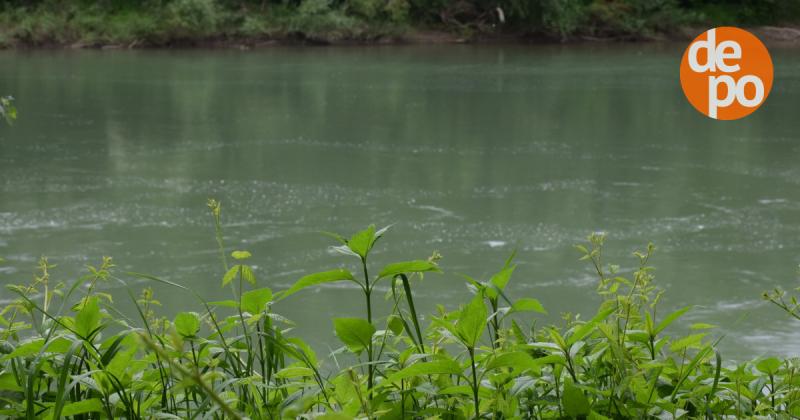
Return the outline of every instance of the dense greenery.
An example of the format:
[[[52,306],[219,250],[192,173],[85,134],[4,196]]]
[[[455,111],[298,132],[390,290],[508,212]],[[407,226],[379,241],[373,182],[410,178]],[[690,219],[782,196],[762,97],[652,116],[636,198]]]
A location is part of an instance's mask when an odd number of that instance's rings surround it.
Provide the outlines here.
[[[5,0],[0,3],[0,43],[7,45],[118,45],[125,46],[225,42],[255,42],[272,39],[292,39],[317,41],[395,39],[426,29],[445,31],[464,37],[505,33],[563,39],[575,36],[638,38],[669,34],[686,25],[731,24],[778,24],[795,22],[800,15],[800,0],[728,0],[723,2],[704,0],[346,0],[108,0],[97,2],[82,0]]]
[[[389,264],[375,272],[369,260],[372,249],[387,231],[370,227],[347,238],[332,233],[334,249],[354,264],[355,272],[343,268],[307,275],[286,290],[274,293],[247,262],[252,256],[246,251],[227,252],[223,239],[220,203],[210,200],[221,262],[220,285],[231,288],[233,299],[209,303],[197,296],[200,312],[181,312],[171,320],[156,315],[158,303],[149,287],[135,298],[139,319],[132,320],[117,312],[100,284],[133,278],[169,284],[191,294],[191,289],[147,275],[118,272],[109,257],[72,284],[56,283],[51,276],[52,265],[43,257],[32,283],[9,287],[18,297],[2,310],[0,337],[0,414],[17,418],[309,418],[332,419],[371,418],[707,418],[764,416],[786,418],[800,416],[799,362],[770,358],[739,364],[723,363],[712,338],[713,325],[691,324],[689,335],[673,337],[667,331],[689,308],[663,314],[659,309],[660,291],[649,263],[654,247],[635,254],[638,266],[629,277],[603,260],[604,235],[594,233],[578,250],[596,273],[602,304],[590,318],[566,315],[562,325],[537,326],[536,319],[545,309],[536,298],[510,296],[505,292],[515,269],[513,254],[496,274],[485,281],[464,278],[474,297],[458,308],[442,306],[427,322],[415,310],[413,288],[424,287],[424,281],[441,281],[437,252],[427,259]],[[349,282],[364,299],[364,318],[334,318],[331,324],[343,347],[322,358],[291,332],[291,322],[273,311],[273,304],[311,287],[330,282]],[[797,317],[797,302],[777,290],[764,296]],[[389,313],[373,312],[377,283],[388,287]]]

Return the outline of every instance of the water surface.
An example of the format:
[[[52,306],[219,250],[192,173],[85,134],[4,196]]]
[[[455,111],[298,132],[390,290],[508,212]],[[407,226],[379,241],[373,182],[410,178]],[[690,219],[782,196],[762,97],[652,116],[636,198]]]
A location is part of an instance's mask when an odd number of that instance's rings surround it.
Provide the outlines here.
[[[677,78],[682,45],[637,45],[278,48],[255,51],[73,51],[3,52],[0,56],[0,91],[16,96],[21,116],[13,128],[0,128],[0,254],[8,260],[0,271],[1,283],[28,281],[39,255],[48,255],[60,280],[72,280],[82,267],[110,254],[122,270],[146,272],[190,286],[207,299],[227,298],[231,292],[219,288],[221,273],[205,199],[215,197],[223,202],[227,246],[252,251],[260,283],[279,290],[308,273],[352,263],[328,252],[331,240],[317,232],[331,230],[348,234],[370,223],[395,226],[376,249],[374,270],[391,260],[423,258],[439,249],[446,275],[427,277],[417,290],[423,313],[440,303],[452,308],[469,297],[458,272],[485,279],[517,248],[519,266],[511,285],[512,295],[538,297],[550,311],[550,322],[567,310],[591,315],[597,302],[594,276],[572,247],[592,231],[609,232],[607,260],[630,270],[637,261],[630,254],[651,241],[656,244],[657,283],[668,290],[663,311],[689,304],[698,305],[690,318],[720,325],[723,353],[740,358],[770,353],[800,354],[797,324],[760,300],[761,291],[778,286],[792,288],[800,284],[794,272],[800,257],[800,176],[796,105],[800,102],[800,57],[792,50],[774,49],[775,83],[766,105],[742,121],[714,122],[697,113],[684,99]],[[361,315],[363,302],[357,289],[334,287],[304,292],[275,307],[318,347],[335,346],[330,317]],[[199,308],[190,295],[162,286],[154,287],[166,313]],[[119,310],[133,314],[119,286],[111,283]]]

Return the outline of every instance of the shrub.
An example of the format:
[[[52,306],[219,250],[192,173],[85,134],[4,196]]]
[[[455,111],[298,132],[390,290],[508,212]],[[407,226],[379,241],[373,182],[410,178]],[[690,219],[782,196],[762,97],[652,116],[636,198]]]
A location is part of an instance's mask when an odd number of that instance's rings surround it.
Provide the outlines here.
[[[713,339],[713,325],[694,324],[689,335],[673,338],[666,333],[690,308],[664,313],[658,309],[662,290],[658,289],[650,262],[655,247],[635,253],[636,267],[629,276],[603,260],[604,235],[594,234],[576,248],[598,277],[600,309],[590,317],[566,316],[564,325],[538,326],[536,320],[546,310],[536,298],[511,296],[508,286],[516,268],[513,253],[496,273],[483,281],[465,277],[473,296],[458,308],[441,305],[426,326],[416,310],[413,290],[440,272],[438,252],[425,259],[393,263],[375,271],[369,255],[388,230],[370,227],[347,237],[332,233],[333,249],[352,263],[353,272],[344,267],[305,275],[286,290],[275,293],[262,285],[257,271],[249,264],[250,252],[228,251],[223,240],[221,204],[211,199],[209,205],[214,223],[222,270],[220,285],[231,288],[233,299],[207,303],[189,288],[148,275],[120,272],[107,257],[72,284],[55,283],[51,277],[52,265],[42,257],[37,274],[29,284],[9,287],[18,297],[0,311],[0,412],[7,417],[38,417],[144,418],[169,417],[350,419],[355,418],[666,418],[795,417],[800,415],[797,361],[769,358],[724,366]],[[275,313],[272,306],[308,289],[335,282],[351,283],[364,300],[365,317],[332,319],[332,327],[343,347],[322,358],[302,340],[291,335],[292,322]],[[129,292],[139,314],[136,322],[118,314],[99,284],[131,279],[164,283],[196,297],[201,311],[180,313],[170,320],[155,313],[160,304],[148,287],[136,298]],[[382,315],[372,310],[379,284],[392,309]],[[796,314],[797,300],[787,303],[777,291],[773,302]],[[354,363],[345,363],[344,353],[349,353]]]
[[[182,38],[204,37],[212,34],[216,31],[218,23],[220,19],[220,12],[217,8],[217,3],[213,0],[172,0],[165,9],[165,25],[167,30],[173,37]]]

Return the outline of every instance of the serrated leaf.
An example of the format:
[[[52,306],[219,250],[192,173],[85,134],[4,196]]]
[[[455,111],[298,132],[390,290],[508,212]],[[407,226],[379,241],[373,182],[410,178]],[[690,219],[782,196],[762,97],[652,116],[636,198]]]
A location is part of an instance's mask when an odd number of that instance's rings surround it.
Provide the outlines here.
[[[181,312],[176,315],[174,322],[176,332],[183,337],[194,337],[199,332],[200,326],[200,322],[199,315],[194,312]]]
[[[91,296],[85,300],[81,308],[78,312],[75,318],[75,331],[82,337],[88,339],[99,327],[102,319],[102,315],[100,311],[99,303],[97,297]]]
[[[372,337],[376,330],[374,326],[364,319],[358,318],[334,318],[333,322],[336,335],[347,347],[352,352],[358,354],[367,348],[371,343]]]
[[[772,357],[759,361],[756,365],[756,368],[760,371],[769,375],[773,375],[777,373],[783,363],[779,359]]]
[[[243,293],[241,299],[241,309],[252,314],[260,313],[265,310],[266,306],[272,299],[272,291],[268,288],[261,288]]]
[[[531,298],[523,298],[514,302],[511,307],[511,312],[536,312],[544,314],[548,314],[547,313],[542,304],[537,299]]]
[[[469,348],[474,348],[482,335],[487,323],[487,310],[483,298],[480,294],[476,294],[470,303],[460,310],[459,318],[455,327],[455,330],[462,343]]]

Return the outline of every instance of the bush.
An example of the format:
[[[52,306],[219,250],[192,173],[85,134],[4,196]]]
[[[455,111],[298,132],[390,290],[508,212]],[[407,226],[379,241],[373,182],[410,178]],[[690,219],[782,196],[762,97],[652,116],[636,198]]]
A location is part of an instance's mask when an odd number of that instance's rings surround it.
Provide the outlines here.
[[[180,38],[206,37],[215,33],[220,17],[217,7],[217,3],[213,0],[172,0],[165,9],[165,25],[166,29],[173,37]]]
[[[599,310],[588,317],[566,316],[564,325],[538,326],[536,321],[545,309],[536,298],[510,296],[508,286],[516,267],[512,254],[496,274],[482,281],[465,277],[473,296],[458,308],[441,305],[426,326],[415,309],[414,292],[428,276],[440,273],[438,252],[425,259],[389,264],[376,271],[370,258],[373,248],[388,230],[371,227],[347,237],[331,234],[335,250],[351,262],[355,271],[339,268],[303,276],[288,289],[275,293],[264,286],[246,251],[227,252],[223,241],[220,203],[209,201],[223,268],[220,285],[231,288],[234,299],[208,303],[197,295],[199,312],[183,312],[170,319],[157,315],[158,301],[148,287],[134,301],[139,314],[136,322],[116,314],[109,295],[99,291],[100,283],[144,280],[163,283],[192,296],[192,289],[148,275],[118,272],[108,257],[70,286],[51,280],[52,265],[43,257],[32,283],[8,287],[19,297],[0,311],[0,413],[15,418],[86,416],[93,418],[141,418],[170,417],[351,419],[356,418],[686,418],[796,417],[800,415],[797,361],[768,358],[724,366],[713,339],[713,325],[697,323],[688,335],[673,338],[665,334],[690,308],[663,314],[659,307],[661,294],[649,263],[655,247],[635,253],[637,264],[629,276],[602,260],[605,235],[593,234],[577,250],[598,276]],[[302,340],[291,335],[291,322],[274,312],[273,306],[307,289],[334,282],[350,282],[364,301],[364,318],[334,318],[331,325],[342,347],[323,359]],[[786,301],[778,290],[766,297],[798,318],[796,300]],[[381,315],[372,310],[377,290],[383,290],[392,310]]]

